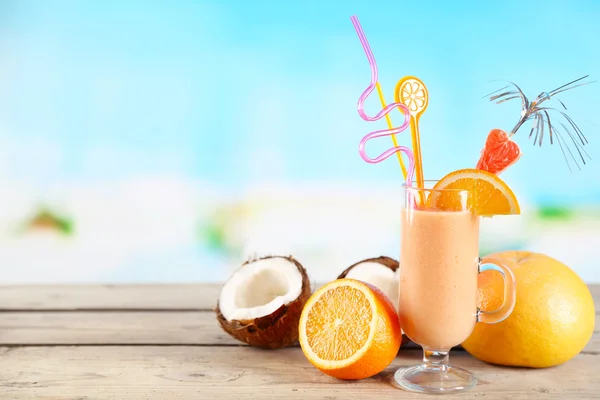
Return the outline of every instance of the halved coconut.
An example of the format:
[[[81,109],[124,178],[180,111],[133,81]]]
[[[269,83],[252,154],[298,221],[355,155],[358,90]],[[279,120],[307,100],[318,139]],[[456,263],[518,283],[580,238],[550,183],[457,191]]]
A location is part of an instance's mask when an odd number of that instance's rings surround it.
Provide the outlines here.
[[[376,258],[372,258],[360,261],[350,266],[339,275],[337,279],[350,278],[360,280],[372,284],[386,294],[393,304],[397,311],[399,307],[399,261],[385,256],[381,256]],[[402,346],[410,342],[407,336],[403,334],[402,341]]]
[[[223,329],[233,337],[252,346],[267,348],[279,348],[289,346],[298,341],[298,324],[302,310],[311,293],[310,283],[306,272],[302,265],[292,257],[268,256],[256,260],[248,261],[235,271],[222,288],[216,309],[217,319]]]

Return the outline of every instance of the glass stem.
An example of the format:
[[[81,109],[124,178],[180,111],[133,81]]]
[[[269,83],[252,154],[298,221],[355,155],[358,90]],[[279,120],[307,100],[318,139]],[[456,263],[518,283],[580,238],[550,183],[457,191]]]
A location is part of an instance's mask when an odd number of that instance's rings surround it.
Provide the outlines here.
[[[436,370],[447,371],[449,366],[449,351],[435,350],[424,348],[423,362],[427,368],[438,369]]]

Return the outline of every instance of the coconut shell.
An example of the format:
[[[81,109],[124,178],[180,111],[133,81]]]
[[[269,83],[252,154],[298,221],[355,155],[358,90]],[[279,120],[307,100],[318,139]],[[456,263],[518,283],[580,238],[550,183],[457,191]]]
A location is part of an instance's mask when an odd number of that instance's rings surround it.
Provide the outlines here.
[[[346,269],[339,275],[337,279],[341,279],[345,278],[348,273],[356,266],[363,263],[368,262],[375,262],[383,265],[389,268],[395,272],[399,267],[399,262],[389,257],[383,256],[362,260],[352,265]]]
[[[383,265],[389,268],[395,272],[399,267],[399,262],[396,260],[386,256],[381,256],[379,257],[362,260],[354,264],[347,268],[339,275],[337,279],[341,279],[345,278],[350,271],[352,269],[356,266],[363,263],[368,262],[375,262]],[[401,347],[403,347],[412,341],[404,334],[402,336]]]
[[[295,344],[298,340],[298,327],[301,314],[304,306],[311,294],[310,282],[306,271],[302,265],[292,257],[273,256],[270,256],[246,262],[241,266],[245,266],[259,260],[271,258],[283,258],[293,263],[298,269],[302,276],[302,288],[299,297],[290,303],[282,305],[279,309],[268,315],[251,320],[236,320],[228,321],[221,312],[218,303],[215,310],[218,321],[223,330],[236,339],[251,346],[272,349],[287,347]]]

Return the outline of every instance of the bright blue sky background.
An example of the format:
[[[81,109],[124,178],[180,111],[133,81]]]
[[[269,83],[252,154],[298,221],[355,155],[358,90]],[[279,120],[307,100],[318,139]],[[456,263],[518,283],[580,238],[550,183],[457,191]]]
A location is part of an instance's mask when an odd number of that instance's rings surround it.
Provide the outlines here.
[[[175,174],[196,177],[237,191],[261,181],[321,180],[398,182],[400,173],[394,158],[378,165],[368,165],[359,158],[356,145],[366,132],[384,127],[384,122],[364,123],[356,112],[356,101],[370,80],[368,64],[349,18],[358,15],[378,61],[381,81],[389,101],[396,81],[406,74],[417,75],[429,86],[430,105],[421,122],[425,177],[438,178],[453,169],[474,166],[488,131],[493,128],[511,129],[520,115],[518,102],[494,106],[481,97],[499,86],[491,80],[513,80],[531,97],[586,74],[600,78],[600,1],[505,1],[499,2],[369,1],[100,1],[0,1],[0,142],[5,173],[42,186],[55,181],[105,179],[147,174]],[[533,200],[567,204],[600,203],[600,121],[598,117],[599,83],[568,92],[561,97],[591,142],[587,150],[594,159],[583,171],[570,174],[557,145],[533,148],[525,127],[517,136],[525,156],[503,176],[519,194]],[[373,156],[392,143],[385,137],[368,148]],[[375,96],[369,103],[369,111],[378,110]]]

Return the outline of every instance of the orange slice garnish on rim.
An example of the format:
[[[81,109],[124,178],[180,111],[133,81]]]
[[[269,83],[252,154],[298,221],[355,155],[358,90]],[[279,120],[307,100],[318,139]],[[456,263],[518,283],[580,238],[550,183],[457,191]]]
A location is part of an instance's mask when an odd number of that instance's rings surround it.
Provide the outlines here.
[[[454,189],[467,190],[471,192],[467,200],[466,208],[476,214],[482,216],[507,215],[520,214],[520,207],[516,196],[507,184],[496,175],[489,172],[477,169],[462,169],[450,173],[436,183],[433,189]],[[450,191],[446,192],[431,192],[426,206],[441,210],[463,210],[465,206],[455,192]]]

